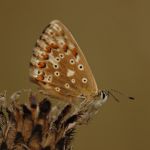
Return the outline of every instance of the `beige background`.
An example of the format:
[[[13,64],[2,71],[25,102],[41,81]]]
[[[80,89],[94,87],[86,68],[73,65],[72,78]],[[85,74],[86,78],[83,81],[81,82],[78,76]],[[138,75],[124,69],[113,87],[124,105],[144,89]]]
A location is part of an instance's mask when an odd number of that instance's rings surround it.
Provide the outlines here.
[[[24,88],[35,87],[28,80],[28,65],[30,58],[32,49],[38,36],[39,36],[45,26],[53,19],[60,19],[63,23],[67,25],[74,35],[85,54],[96,78],[99,88],[114,88],[134,96],[136,97],[136,102],[131,102],[124,97],[120,97],[121,102],[117,103],[111,99],[102,107],[100,113],[86,126],[81,127],[78,131],[74,143],[74,149],[79,150],[83,149],[90,150],[135,150],[150,149],[150,75],[150,8],[149,10],[150,3],[145,0],[93,0],[89,1],[85,0],[77,0],[73,1],[69,0],[37,0],[9,0],[1,1],[0,4],[0,77],[0,91],[7,89],[10,93],[19,89]]]

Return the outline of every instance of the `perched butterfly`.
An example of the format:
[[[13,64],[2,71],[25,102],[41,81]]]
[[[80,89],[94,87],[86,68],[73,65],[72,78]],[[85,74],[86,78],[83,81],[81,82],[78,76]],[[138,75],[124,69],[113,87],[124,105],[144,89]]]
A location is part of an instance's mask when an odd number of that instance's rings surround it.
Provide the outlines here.
[[[80,99],[91,100],[98,99],[100,96],[102,99],[106,99],[108,95],[108,91],[101,90],[99,91],[95,80],[91,70],[85,57],[82,51],[78,45],[74,38],[70,32],[64,24],[57,20],[54,20],[46,27],[40,37],[37,41],[35,46],[33,50],[33,53],[30,64],[30,76],[31,80],[42,87],[43,91],[50,96],[62,100],[66,100],[71,101]]]

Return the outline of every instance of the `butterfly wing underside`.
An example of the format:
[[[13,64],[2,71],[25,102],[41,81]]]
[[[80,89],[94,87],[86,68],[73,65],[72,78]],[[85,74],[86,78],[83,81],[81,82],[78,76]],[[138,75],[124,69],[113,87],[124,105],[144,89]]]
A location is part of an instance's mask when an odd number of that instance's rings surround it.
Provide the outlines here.
[[[46,27],[40,37],[37,41],[32,54],[30,65],[30,79],[40,86],[46,93],[52,97],[63,100],[75,100],[79,98],[85,98],[89,99],[93,96],[97,94],[98,90],[94,77],[90,68],[83,53],[69,30],[58,20],[54,20]]]

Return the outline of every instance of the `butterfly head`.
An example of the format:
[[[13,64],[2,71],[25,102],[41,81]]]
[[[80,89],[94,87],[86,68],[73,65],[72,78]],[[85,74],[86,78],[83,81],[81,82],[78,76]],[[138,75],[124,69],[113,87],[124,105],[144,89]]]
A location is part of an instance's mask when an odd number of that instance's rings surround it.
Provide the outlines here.
[[[114,96],[111,91],[112,90],[103,89],[101,90],[99,90],[98,95],[97,93],[96,99],[99,99],[100,103],[102,104],[106,102],[109,97],[110,96],[114,98],[118,103],[119,101],[119,99]]]
[[[113,94],[118,93],[116,94],[122,95],[131,100],[134,100],[134,97],[128,96],[127,95],[123,93],[113,89],[108,89],[110,90],[102,89],[104,90],[100,90],[98,94],[98,97],[100,97],[100,99],[102,102],[102,103],[106,101],[110,95],[115,101],[120,102],[120,100]]]
[[[109,91],[104,89],[99,91],[97,96],[98,98],[99,100],[100,98],[101,103],[102,103],[106,102],[109,96]]]

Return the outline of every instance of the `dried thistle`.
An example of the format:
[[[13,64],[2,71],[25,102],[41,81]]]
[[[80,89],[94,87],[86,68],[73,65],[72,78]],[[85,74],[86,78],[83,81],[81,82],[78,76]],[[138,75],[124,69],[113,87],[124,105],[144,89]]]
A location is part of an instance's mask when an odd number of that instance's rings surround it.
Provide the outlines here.
[[[21,104],[20,99],[21,92],[16,92],[10,97],[11,101],[8,103],[6,96],[6,92],[1,94],[0,101],[0,149],[3,150],[62,150],[68,150],[72,149],[71,142],[73,140],[75,131],[77,126],[85,123],[97,112],[99,107],[95,106],[101,106],[102,100],[92,102],[88,102],[84,101],[83,103],[78,106],[73,104],[54,104],[46,97],[39,101],[36,95],[31,92],[26,103]]]

